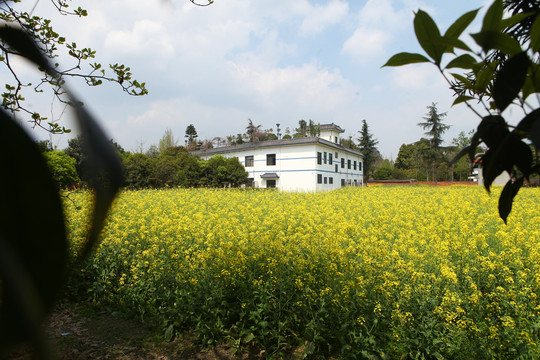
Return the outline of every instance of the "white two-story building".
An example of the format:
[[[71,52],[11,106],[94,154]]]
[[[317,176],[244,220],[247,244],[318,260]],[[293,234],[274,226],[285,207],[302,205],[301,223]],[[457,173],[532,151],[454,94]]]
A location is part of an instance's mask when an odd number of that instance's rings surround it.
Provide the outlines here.
[[[286,191],[312,191],[331,190],[346,186],[363,186],[363,157],[360,152],[346,148],[339,144],[340,135],[345,131],[335,124],[320,125],[320,136],[246,143],[237,145],[194,151],[193,153],[206,160],[215,155],[221,155],[225,157],[237,157],[244,166],[249,175],[251,186],[262,188],[276,188]]]

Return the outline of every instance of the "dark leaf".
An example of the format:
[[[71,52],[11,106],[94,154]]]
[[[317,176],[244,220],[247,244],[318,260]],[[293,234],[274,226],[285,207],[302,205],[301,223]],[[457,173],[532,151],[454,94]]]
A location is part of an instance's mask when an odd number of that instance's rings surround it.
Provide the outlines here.
[[[499,146],[507,136],[509,133],[508,126],[506,122],[502,116],[498,115],[489,115],[484,117],[478,126],[477,133],[479,137],[490,149]]]
[[[0,38],[7,43],[8,43],[11,48],[16,51],[22,56],[35,63],[39,67],[47,71],[54,71],[46,59],[42,54],[42,50],[38,48],[37,44],[23,31],[9,26],[2,26],[0,29]]]
[[[530,33],[530,48],[535,52],[540,50],[540,16],[537,16],[531,28]]]
[[[530,176],[533,159],[532,151],[529,146],[522,141],[514,134],[509,150],[516,166],[524,175],[527,179]]]
[[[497,31],[501,30],[500,25],[502,20],[503,14],[504,9],[502,0],[495,0],[492,4],[488,9],[484,17],[482,27],[482,31]]]
[[[456,39],[460,37],[463,32],[472,22],[475,18],[479,10],[477,9],[464,14],[453,23],[448,29],[444,35],[445,38],[454,38]]]
[[[491,49],[499,50],[504,53],[509,55],[513,55],[517,54],[522,51],[521,46],[517,40],[509,35],[498,31],[484,31],[471,35],[477,44],[482,47],[483,51],[487,53]]]
[[[526,52],[522,52],[513,56],[509,60],[504,63],[502,68],[498,73],[494,83],[493,94],[493,98],[498,108],[502,113],[513,101],[518,95],[525,81],[531,60]]]
[[[421,54],[411,53],[402,52],[394,55],[383,65],[383,67],[388,66],[400,66],[415,63],[430,62],[430,60]]]
[[[442,58],[442,56],[447,46],[442,42],[442,38],[439,30],[436,24],[430,16],[426,12],[419,10],[416,14],[414,20],[414,27],[416,36],[419,43],[424,50],[433,60],[435,64],[440,65]]]
[[[526,115],[518,124],[515,129],[514,132],[522,138],[528,138],[538,145],[538,143],[534,142],[533,136],[531,138],[531,133],[534,127],[540,125],[540,108],[539,108]]]
[[[475,58],[468,54],[464,54],[455,58],[447,64],[446,69],[453,68],[472,69],[474,64],[478,63],[477,62]]]
[[[36,143],[0,108],[0,123],[2,128],[0,139],[5,151],[0,155],[0,167],[2,171],[0,178],[0,248],[0,282],[2,286],[0,305],[0,342],[37,336],[33,330],[44,318],[46,313],[51,307],[63,283],[67,256],[67,247],[62,205],[55,182],[51,178],[47,165]]]
[[[508,18],[501,20],[500,25],[500,30],[503,31],[521,22],[535,13],[531,12],[527,12],[525,13],[521,12],[523,13],[518,13]]]
[[[502,220],[507,224],[507,218],[510,213],[512,209],[513,200],[522,186],[524,181],[523,176],[515,181],[511,179],[507,182],[503,189],[499,198],[499,202],[498,206],[499,214]]]

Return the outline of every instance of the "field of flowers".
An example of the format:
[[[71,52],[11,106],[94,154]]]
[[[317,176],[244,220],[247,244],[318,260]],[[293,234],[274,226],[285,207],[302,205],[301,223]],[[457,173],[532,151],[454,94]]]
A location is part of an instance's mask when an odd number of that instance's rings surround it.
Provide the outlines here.
[[[506,226],[498,216],[497,201],[500,189],[495,188],[491,197],[481,187],[374,187],[346,188],[331,192],[306,194],[259,191],[183,189],[124,192],[117,200],[103,235],[103,241],[93,259],[74,282],[85,299],[116,307],[147,320],[160,322],[167,337],[177,332],[190,331],[206,346],[225,341],[236,346],[264,349],[267,356],[281,357],[293,350],[316,357],[329,355],[341,358],[424,358],[451,359],[540,358],[540,189],[524,188],[519,192]],[[81,192],[70,195],[74,202],[65,202],[74,253],[86,227],[89,193]]]

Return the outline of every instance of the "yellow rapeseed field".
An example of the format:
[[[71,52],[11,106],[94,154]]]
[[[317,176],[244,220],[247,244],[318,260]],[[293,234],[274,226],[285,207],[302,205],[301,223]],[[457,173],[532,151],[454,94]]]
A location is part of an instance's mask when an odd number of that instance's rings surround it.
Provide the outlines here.
[[[514,358],[539,358],[540,306],[540,189],[524,188],[520,190],[506,226],[498,216],[497,201],[501,189],[494,188],[490,197],[482,187],[468,186],[436,187],[374,187],[348,188],[322,193],[286,193],[270,191],[179,189],[124,192],[117,198],[97,253],[74,282],[95,302],[112,305],[150,321],[160,322],[168,336],[176,332],[191,331],[204,345],[222,341],[266,350],[267,355],[278,357],[300,347],[306,355],[348,358],[389,357],[468,359]],[[81,192],[71,196],[75,203],[65,202],[74,254],[86,228],[89,193]]]

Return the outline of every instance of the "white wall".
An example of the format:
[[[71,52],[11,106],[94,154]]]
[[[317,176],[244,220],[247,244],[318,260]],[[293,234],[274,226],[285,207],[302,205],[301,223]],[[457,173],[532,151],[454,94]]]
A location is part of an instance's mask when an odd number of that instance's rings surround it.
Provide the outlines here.
[[[239,161],[245,166],[245,156],[254,155],[254,167],[246,167],[249,177],[254,179],[254,187],[267,188],[267,180],[260,177],[266,173],[276,173],[279,177],[276,181],[276,187],[281,190],[288,191],[322,191],[336,189],[341,187],[341,180],[344,179],[346,185],[353,184],[356,179],[358,187],[362,185],[362,172],[357,165],[356,172],[352,166],[354,160],[358,163],[362,161],[360,156],[317,143],[304,144],[258,148],[235,151],[231,148],[221,155],[227,157],[238,157]],[[327,153],[327,162],[317,165],[317,152]],[[276,154],[276,166],[267,165],[267,154]],[[323,184],[317,184],[317,174],[322,174]],[[341,157],[345,158],[345,168],[341,168]],[[332,152],[333,164],[329,164],[329,156]],[[351,169],[347,169],[347,160],[351,160]],[[203,160],[212,157],[202,155]],[[336,163],[338,167],[338,172],[334,171]],[[329,183],[330,176],[333,180],[333,184]],[[334,156],[338,153],[337,162]],[[326,177],[326,184],[323,182]]]

